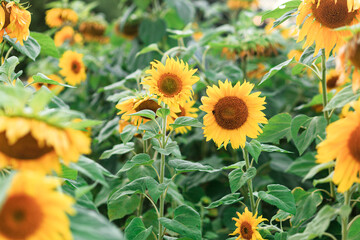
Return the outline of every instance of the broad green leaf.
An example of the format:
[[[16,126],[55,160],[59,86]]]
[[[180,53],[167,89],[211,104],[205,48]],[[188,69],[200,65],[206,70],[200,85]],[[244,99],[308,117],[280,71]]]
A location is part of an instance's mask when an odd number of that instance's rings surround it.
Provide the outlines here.
[[[39,44],[33,37],[29,36],[27,40],[22,43],[25,45],[21,45],[20,42],[16,42],[17,39],[15,38],[11,38],[7,35],[4,35],[4,40],[5,40],[11,44],[16,50],[28,57],[34,61],[40,53],[40,48],[41,48]]]
[[[271,69],[270,70],[268,73],[266,73],[258,85],[260,85],[273,76],[279,71],[283,69],[285,67],[289,65],[289,64],[294,62],[294,59],[290,59],[276,66]]]
[[[135,57],[137,57],[143,54],[148,53],[154,51],[160,52],[160,50],[157,44],[155,43],[153,43],[144,48],[139,52],[137,53]]]
[[[315,154],[311,152],[307,152],[307,153],[294,161],[289,167],[286,171],[286,172],[294,174],[298,176],[303,177],[307,174],[309,173],[310,169],[311,169],[318,164],[315,163]]]
[[[200,163],[194,162],[179,159],[169,160],[169,166],[173,167],[174,168],[176,172],[181,173],[198,171],[205,172],[216,172],[219,170],[216,170],[212,167],[208,165],[204,165]]]
[[[131,116],[139,116],[150,119],[155,120],[156,115],[155,114],[152,110],[142,110],[135,113],[131,114],[128,115]]]
[[[137,127],[131,124],[130,124],[126,126],[120,134],[120,136],[124,144],[128,143],[134,136],[135,135],[137,131]]]
[[[75,199],[77,199],[83,196],[89,192],[93,189],[94,189],[97,184],[97,182],[94,182],[93,184],[80,187],[75,190]]]
[[[177,39],[189,37],[193,35],[194,31],[190,30],[192,29],[184,30],[175,30],[167,29],[167,32],[171,33],[172,35],[169,36],[172,38]]]
[[[2,73],[6,75],[9,79],[10,81],[14,80],[14,77],[12,77],[14,74],[16,66],[20,63],[18,58],[16,56],[12,56],[5,60],[5,61],[0,67],[0,73]]]
[[[29,103],[28,103],[30,107],[33,111],[35,113],[37,113],[44,109],[49,103],[54,95],[50,90],[44,87],[43,87],[35,93]]]
[[[238,202],[242,200],[243,198],[244,197],[240,197],[240,193],[233,193],[226,195],[220,199],[211,203],[208,207],[205,207],[208,209],[215,208],[221,205],[230,205]]]
[[[59,173],[59,177],[71,180],[76,180],[78,175],[78,171],[67,166],[63,164],[61,164],[61,172]]]
[[[130,152],[134,150],[134,143],[130,142],[126,144],[120,144],[116,145],[111,149],[104,152],[100,157],[100,159],[107,159],[114,155],[121,155]]]
[[[33,80],[35,80],[30,84],[35,83],[45,83],[54,85],[58,85],[70,88],[76,88],[73,86],[69,85],[60,83],[49,78],[43,74],[42,73],[38,73],[38,74],[33,76]]]
[[[274,18],[276,19],[281,17],[288,12],[292,10],[297,9],[301,2],[301,0],[294,0],[292,1],[288,1],[282,4],[278,7],[273,10],[271,10],[267,11],[262,14],[262,21],[263,21],[269,18]]]
[[[70,216],[71,228],[71,232],[73,236],[74,240],[100,240],[98,239],[107,240],[115,240],[113,239],[121,240],[125,240],[125,238],[117,226],[116,226],[111,223],[104,217],[102,215],[91,210],[79,207],[76,207],[76,215]]]
[[[348,233],[348,240],[355,240],[360,239],[360,218],[357,218],[355,221],[354,220],[350,226]]]
[[[110,221],[123,218],[123,217],[132,213],[136,210],[139,205],[140,201],[140,197],[136,194],[132,195],[124,195],[118,196],[113,194],[109,196],[107,208],[108,206],[108,216]]]
[[[323,95],[321,94],[317,94],[319,95],[315,95],[309,103],[305,104],[295,108],[297,110],[298,110],[309,107],[318,105],[322,105],[323,101]],[[333,92],[329,92],[328,94],[327,92],[327,99],[332,99],[332,98],[334,94]]]
[[[41,48],[40,54],[41,53],[45,55],[50,56],[57,58],[61,57],[60,56],[58,48],[56,47],[53,39],[47,35],[42,33],[36,32],[31,32],[30,35],[32,37],[38,42]]]
[[[144,153],[142,153],[134,156],[131,160],[126,162],[122,168],[121,168],[117,174],[118,175],[123,172],[125,172],[131,169],[136,166],[145,165],[151,165],[154,161],[155,160],[151,159],[149,155]]]
[[[192,127],[203,127],[203,124],[198,121],[197,119],[190,117],[178,117],[173,124],[171,124],[169,125],[175,129],[181,127],[187,126]]]
[[[288,19],[294,16],[294,14],[297,10],[297,8],[295,8],[291,10],[282,15],[280,18],[276,19],[273,24],[273,28],[277,27],[278,26],[284,22]]]
[[[81,121],[77,122],[72,122],[68,125],[67,126],[71,128],[83,131],[87,131],[89,130],[87,129],[100,124],[104,122],[97,120],[81,119]]]
[[[247,183],[247,181],[255,177],[256,175],[256,168],[252,167],[245,172],[245,173],[240,169],[233,170],[228,176],[231,190],[232,193],[234,193]]]
[[[141,23],[139,29],[139,36],[142,41],[147,45],[149,45],[152,43],[156,43],[160,41],[165,36],[166,32],[166,23],[161,19],[156,19],[144,18]]]
[[[291,134],[290,129],[292,119],[290,115],[287,113],[282,113],[277,115],[276,115],[270,119],[268,124],[264,126],[263,131],[263,132],[257,139],[257,141],[265,143],[265,142],[278,143],[279,140],[286,136],[288,140],[291,138]]]
[[[175,142],[171,142],[166,145],[165,149],[156,146],[152,147],[161,154],[165,155],[167,156],[171,154],[175,156],[176,157],[181,157],[180,149],[179,148],[178,144],[174,141]]]
[[[97,138],[100,144],[102,142],[111,136],[114,131],[117,130],[119,123],[119,117],[115,117],[115,118],[109,121],[104,125],[106,126],[101,127],[101,130]]]
[[[318,59],[321,55],[321,50],[315,57],[314,55],[315,49],[312,47],[307,47],[309,48],[305,49],[300,58],[300,62],[306,65],[311,66],[314,61]]]
[[[161,108],[157,110],[156,115],[162,118],[164,118],[170,114],[170,109],[166,108]]]
[[[126,228],[125,231],[125,236],[127,239],[136,240],[145,240],[148,238],[152,231],[152,226],[146,229],[143,222],[142,222],[141,218],[135,217]]]
[[[267,192],[262,191],[258,192],[259,198],[268,203],[275,206],[284,211],[295,215],[296,213],[295,199],[291,192],[287,187],[277,184],[272,184],[267,186],[268,190]]]
[[[304,181],[313,177],[318,173],[323,170],[328,169],[335,166],[335,162],[333,161],[329,162],[316,165],[312,168],[310,170],[303,179],[303,181]]]
[[[5,177],[4,176],[0,177],[0,209],[5,200],[5,198],[9,189],[11,186],[13,180],[14,174],[11,174]]]
[[[201,225],[201,221],[199,213],[190,207],[186,205],[182,205],[175,209],[174,214],[174,219],[164,218],[159,218],[162,225],[171,231],[178,233],[180,236],[187,237],[193,240],[202,240]]]
[[[359,91],[354,94],[353,90],[351,85],[349,85],[344,88],[333,97],[329,102],[324,109],[324,111],[329,111],[336,108],[340,108],[353,101],[355,101],[360,98],[360,93]]]
[[[193,21],[195,16],[195,8],[192,2],[188,0],[166,0],[166,1],[170,6],[171,7],[175,9],[178,15],[184,24],[187,24]]]
[[[288,151],[287,151],[276,146],[265,144],[261,144],[256,140],[252,140],[250,143],[246,142],[246,148],[251,155],[255,160],[257,162],[261,152],[272,152],[289,153],[293,153]]]

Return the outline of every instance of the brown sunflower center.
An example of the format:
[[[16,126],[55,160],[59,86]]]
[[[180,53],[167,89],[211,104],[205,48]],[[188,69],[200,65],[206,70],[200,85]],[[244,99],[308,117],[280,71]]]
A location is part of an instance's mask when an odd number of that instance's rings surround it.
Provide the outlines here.
[[[357,34],[347,43],[346,48],[346,53],[348,57],[351,62],[355,67],[360,68],[360,34]]]
[[[236,129],[242,126],[246,121],[248,117],[248,108],[243,100],[242,100],[237,97],[232,96],[228,96],[220,99],[216,104],[214,108],[213,112],[215,119],[219,126],[225,129],[231,130]]]
[[[103,25],[98,23],[89,22],[85,22],[81,24],[79,28],[79,31],[83,34],[96,37],[97,36],[102,36],[105,34],[106,26]]]
[[[355,18],[356,12],[348,12],[347,0],[337,0],[336,5],[334,0],[320,0],[319,6],[317,7],[319,0],[316,0],[312,7],[312,11],[317,21],[321,23],[324,26],[333,29],[348,25],[350,25],[354,18]]]
[[[178,117],[182,117],[186,115],[186,111],[185,108],[184,108],[181,106],[179,106],[179,107],[181,111],[181,112],[176,113],[176,114]]]
[[[161,76],[158,82],[158,86],[161,93],[162,93],[167,97],[172,97],[178,94],[182,89],[182,84],[181,79],[177,76],[173,74],[169,73],[166,73]]]
[[[18,240],[27,239],[38,230],[41,225],[43,221],[43,214],[42,210],[40,206],[33,197],[26,195],[13,195],[7,199],[2,208],[0,212],[0,233],[7,239],[11,239]]]
[[[79,62],[75,60],[71,63],[71,70],[76,74],[78,74],[79,73],[81,69],[81,65],[80,62]]]
[[[39,146],[39,145],[36,139],[29,133],[24,136],[16,141],[16,143],[12,145],[10,145],[7,139],[5,132],[1,132],[0,135],[0,152],[12,158],[14,158],[22,160],[30,160],[37,159],[50,152],[53,151],[53,147],[43,146]]]
[[[161,108],[159,104],[156,101],[152,100],[146,100],[141,103],[135,108],[136,112],[138,112],[142,110],[150,110],[154,112],[155,114],[156,112],[159,108]],[[151,118],[144,117],[143,118],[151,120],[149,119]]]
[[[245,221],[241,223],[240,229],[241,237],[244,239],[248,240],[252,239],[253,231],[250,223],[249,223]]]
[[[333,76],[332,76],[327,80],[326,85],[327,83],[327,89],[331,89],[330,90],[336,87],[337,86],[337,82],[339,78],[339,76],[337,75]]]
[[[358,126],[351,134],[349,139],[348,142],[348,147],[350,151],[350,153],[360,164],[360,147],[359,149],[360,143],[360,126]]]

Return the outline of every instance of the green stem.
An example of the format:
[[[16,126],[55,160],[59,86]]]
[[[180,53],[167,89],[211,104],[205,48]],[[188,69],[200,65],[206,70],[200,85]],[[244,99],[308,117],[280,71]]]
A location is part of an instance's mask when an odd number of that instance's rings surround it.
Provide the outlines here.
[[[242,69],[244,77],[243,76],[245,82],[247,79],[247,55],[245,55],[242,59]]]
[[[252,179],[251,179],[247,181],[248,191],[249,191],[249,195],[251,207],[252,214],[253,213],[256,211],[255,204],[255,202],[253,192]],[[249,156],[247,151],[244,147],[242,150],[243,152],[243,156],[245,160],[246,166],[246,172],[250,167]]]
[[[14,46],[10,47],[10,49],[8,50],[4,59],[4,61],[7,60],[10,54],[14,48],[12,47]]]
[[[138,209],[137,216],[140,217],[142,213],[143,203],[145,196],[141,195],[140,197],[140,201]]]
[[[328,103],[327,94],[326,75],[326,60],[325,49],[322,49],[322,74],[321,81],[322,89],[323,105],[324,110]],[[330,182],[330,193],[332,198],[336,200],[335,187],[333,182]],[[326,120],[327,125],[331,124],[330,123],[330,116],[328,111],[324,111],[324,116]],[[328,169],[329,174],[334,170],[331,168]]]
[[[348,231],[348,227],[349,215],[348,215],[344,217],[343,216],[341,223],[342,221],[342,240],[347,240]],[[350,208],[351,193],[348,191],[344,193],[344,206],[349,206]]]

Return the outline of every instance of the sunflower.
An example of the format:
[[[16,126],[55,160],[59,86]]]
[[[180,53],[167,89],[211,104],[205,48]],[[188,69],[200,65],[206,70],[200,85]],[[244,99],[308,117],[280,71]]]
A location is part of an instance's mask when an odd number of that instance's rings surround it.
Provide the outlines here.
[[[268,220],[266,219],[261,216],[257,218],[257,214],[256,212],[254,216],[248,209],[249,208],[245,208],[245,210],[243,214],[236,212],[239,218],[232,218],[235,222],[236,220],[235,226],[237,227],[235,231],[229,235],[240,235],[235,239],[238,240],[242,239],[247,240],[264,240],[258,231],[258,225],[262,222]]]
[[[258,0],[228,0],[227,3],[228,8],[232,10],[245,9],[247,9],[253,6],[256,7],[259,5]]]
[[[83,56],[83,54],[82,54],[68,50],[64,53],[59,62],[59,66],[61,69],[59,73],[65,77],[65,81],[71,85],[75,86],[76,85],[86,80],[86,69],[84,64],[82,60]]]
[[[254,70],[248,71],[247,75],[248,79],[261,79],[267,72],[267,67],[262,63],[258,63],[256,68]]]
[[[120,23],[116,23],[114,27],[115,29],[115,33],[120,36],[126,39],[131,40],[135,39],[138,35],[139,28],[140,24],[140,21],[138,20],[134,20],[132,21],[126,22],[122,28],[121,27]]]
[[[52,28],[56,27],[60,27],[66,24],[72,24],[72,25],[76,24],[78,20],[78,16],[76,12],[74,10],[65,8],[54,8],[47,11],[46,10],[46,15],[45,19],[48,26]]]
[[[335,89],[337,93],[338,92],[341,90],[345,83],[349,82],[350,80],[351,79],[347,79],[344,83],[341,79],[341,72],[337,71],[339,70],[331,69],[327,75],[326,78],[326,82],[327,92],[329,92]],[[322,85],[320,81],[319,86],[319,92],[322,93]]]
[[[169,124],[174,123],[175,119],[179,117],[188,117],[197,118],[198,114],[197,115],[198,109],[193,107],[196,102],[197,101],[191,100],[182,105],[180,105],[180,112],[171,112],[170,116],[170,120]],[[178,133],[184,134],[191,130],[191,127],[180,127],[175,129],[175,132]]]
[[[82,37],[79,33],[75,33],[74,29],[70,26],[65,26],[59,31],[55,33],[54,40],[56,46],[58,47],[62,45],[67,41],[68,41],[70,45],[83,42],[82,41]]]
[[[1,42],[5,33],[11,38],[16,38],[16,42],[20,42],[21,45],[23,45],[23,41],[28,39],[29,35],[30,35],[29,26],[31,22],[31,16],[30,12],[23,8],[20,4],[16,4],[15,2],[8,2],[2,1],[0,8],[0,28],[1,26],[0,35]]]
[[[146,97],[134,97],[127,100],[121,102],[116,105],[116,108],[120,110],[119,115],[122,114],[122,115],[121,119],[125,121],[131,121],[136,126],[140,126],[141,123],[145,123],[149,121],[150,119],[145,117],[137,116],[128,116],[131,114],[138,112],[142,110],[150,110],[156,113],[157,109],[161,108],[161,106],[157,103],[156,99],[153,99],[148,96],[144,96]]]
[[[203,97],[201,100],[203,105],[199,108],[207,113],[204,117],[204,134],[208,142],[211,138],[220,147],[223,143],[225,148],[229,142],[234,149],[241,147],[245,147],[246,137],[256,138],[262,131],[258,124],[261,123],[268,123],[265,114],[260,110],[264,110],[265,97],[259,98],[260,92],[249,94],[255,85],[245,82],[241,86],[238,81],[233,88],[231,83],[227,79],[224,83],[219,80],[219,86],[208,87],[206,91],[208,97]]]
[[[25,169],[36,170],[40,172],[50,172],[51,170],[60,171],[60,165],[59,159],[60,157],[67,166],[71,162],[76,162],[81,154],[89,154],[91,140],[84,132],[69,128],[62,128],[51,125],[41,120],[22,117],[16,117],[0,116],[0,167],[10,167],[16,169]]]
[[[42,86],[46,86],[49,90],[53,91],[55,94],[59,94],[64,88],[63,86],[59,85],[43,83],[33,83],[32,85],[36,90],[40,90]],[[48,78],[55,81],[60,83],[62,84],[64,83],[61,77],[55,74],[50,74],[52,75],[47,75]],[[32,77],[31,76],[28,80],[28,83],[32,83],[34,81]]]
[[[352,113],[354,108],[354,103],[355,105],[356,101],[353,101],[349,103],[344,106],[343,107],[339,115],[339,118],[344,118],[348,116],[350,112],[351,113]]]
[[[298,42],[302,41],[306,35],[306,40],[303,46],[304,48],[312,45],[314,41],[316,46],[314,56],[318,53],[320,49],[325,48],[326,57],[329,57],[331,51],[333,48],[333,53],[337,53],[340,47],[345,44],[345,38],[351,35],[351,31],[347,30],[337,31],[336,29],[341,27],[353,25],[359,22],[360,12],[356,8],[358,4],[355,0],[304,0],[300,5],[298,9],[299,14],[296,20],[296,24],[301,28],[299,34]]]
[[[150,87],[149,90],[151,94],[156,94],[159,98],[159,105],[162,101],[175,111],[180,112],[179,105],[183,104],[187,101],[192,99],[193,90],[192,89],[192,85],[199,81],[199,77],[195,76],[194,75],[197,70],[195,69],[189,69],[188,63],[185,63],[181,60],[177,60],[168,57],[164,66],[160,61],[155,61],[151,63],[151,68],[145,72],[150,75],[143,80],[142,84]]]
[[[346,82],[346,79],[352,74],[352,87],[354,92],[360,88],[360,32],[351,38],[348,43],[340,49],[339,53],[336,59],[336,67],[341,73],[340,82]]]
[[[99,22],[89,21],[87,22],[83,22],[79,27],[79,31],[82,35],[85,41],[90,42],[94,42],[105,43],[109,42],[109,38],[105,36],[106,26],[106,25]]]
[[[346,117],[330,124],[326,130],[327,134],[327,138],[317,146],[318,153],[316,157],[318,163],[325,163],[336,159],[335,168],[333,178],[333,182],[338,185],[338,192],[345,192],[356,182],[360,182],[359,174],[360,172],[360,150],[359,146],[360,140],[360,102],[357,102],[354,106],[355,112],[349,112]]]
[[[0,240],[7,240],[24,239],[28,240],[45,239],[72,239],[70,228],[70,222],[67,215],[76,213],[72,207],[75,201],[70,197],[55,190],[59,185],[59,180],[34,173],[35,172],[20,172],[15,175],[12,182],[0,211]]]

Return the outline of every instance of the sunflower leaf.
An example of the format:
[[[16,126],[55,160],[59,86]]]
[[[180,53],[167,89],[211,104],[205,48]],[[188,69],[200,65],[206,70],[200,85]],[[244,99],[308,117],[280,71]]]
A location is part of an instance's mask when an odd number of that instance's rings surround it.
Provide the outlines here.
[[[276,115],[270,119],[268,124],[264,126],[263,131],[263,132],[257,139],[257,141],[264,143],[269,142],[274,143],[278,143],[279,140],[286,136],[289,141],[291,139],[291,135],[290,128],[292,119],[289,113],[282,113],[277,115]]]
[[[176,171],[178,173],[195,172],[193,171],[207,172],[212,173],[210,172],[215,172],[219,171],[208,165],[204,165],[196,162],[193,162],[179,159],[169,160],[169,166],[173,167]]]
[[[126,228],[125,231],[125,236],[127,239],[138,240],[143,240],[148,238],[152,232],[153,226],[150,226],[150,227],[146,229],[143,222],[142,221],[139,217],[137,217],[133,219]]]
[[[266,188],[268,188],[268,192],[260,191],[258,194],[259,198],[268,203],[277,207],[282,210],[286,212],[288,212],[294,215],[296,214],[296,208],[295,201],[294,197],[291,192],[287,187],[277,184],[271,184]]]
[[[58,48],[56,47],[53,39],[47,35],[42,33],[36,32],[31,32],[31,37],[33,37],[39,44],[41,49],[40,53],[46,55],[58,58],[60,57],[60,54]]]
[[[221,205],[230,205],[234,203],[236,203],[242,200],[243,198],[244,197],[240,197],[240,193],[232,193],[227,195],[226,195],[220,199],[211,203],[208,207],[204,207],[207,209],[215,208]]]
[[[288,60],[284,62],[283,62],[276,66],[271,69],[270,70],[268,73],[266,73],[258,85],[260,85],[273,76],[278,72],[291,63],[295,62],[293,58]]]
[[[255,177],[256,175],[256,169],[253,167],[251,167],[245,172],[244,173],[242,169],[236,169],[231,172],[230,171],[229,177],[228,175],[231,191],[233,193],[234,193],[247,183],[247,181]]]
[[[360,93],[359,91],[354,94],[351,84],[348,86],[347,86],[337,93],[329,102],[326,106],[323,111],[329,111],[333,109],[342,107],[346,105],[346,104],[356,100],[360,97]]]
[[[28,57],[34,61],[40,53],[41,49],[40,45],[39,44],[33,37],[29,36],[27,40],[23,42],[24,44],[25,45],[21,45],[20,42],[15,42],[18,40],[15,38],[11,38],[7,35],[4,35],[4,40],[5,40],[9,43],[18,51]]]
[[[103,153],[100,157],[100,159],[107,159],[114,155],[119,155],[124,154],[130,152],[134,150],[134,143],[130,142],[126,144],[120,144],[116,145],[111,149],[104,152]]]
[[[73,86],[69,85],[60,83],[49,78],[43,74],[41,73],[36,74],[38,75],[33,76],[34,81],[30,84],[37,83],[45,83],[54,85],[58,85],[70,88],[76,88]]]
[[[142,110],[132,114],[127,115],[130,116],[140,116],[145,118],[149,118],[150,119],[155,120],[156,115],[155,114],[152,110],[148,110],[144,109],[146,110]]]
[[[175,129],[181,127],[187,126],[190,127],[203,127],[203,124],[196,119],[191,117],[178,117],[173,124],[171,124],[169,125]]]
[[[141,153],[134,156],[131,160],[126,162],[123,166],[118,172],[116,175],[118,175],[123,172],[126,172],[134,167],[142,165],[150,165],[154,162],[153,158],[152,160],[148,154]]]

